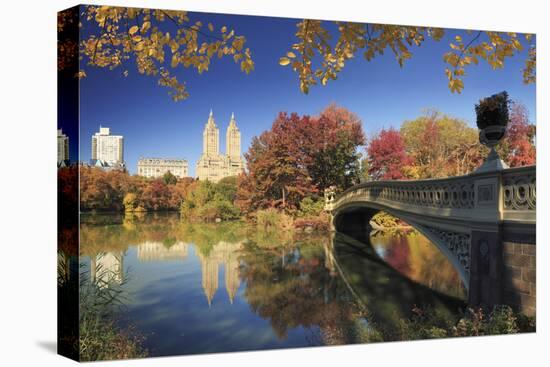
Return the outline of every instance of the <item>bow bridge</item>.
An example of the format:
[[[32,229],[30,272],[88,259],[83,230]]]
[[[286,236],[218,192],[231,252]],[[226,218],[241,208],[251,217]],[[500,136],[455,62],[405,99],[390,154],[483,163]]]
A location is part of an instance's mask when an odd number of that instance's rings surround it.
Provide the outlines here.
[[[468,292],[469,303],[475,305],[508,304],[528,314],[535,314],[536,281],[535,277],[536,243],[536,165],[517,168],[508,168],[488,172],[478,171],[468,175],[449,178],[411,181],[382,181],[362,183],[338,194],[333,189],[325,190],[325,209],[331,214],[333,230],[368,235],[371,229],[369,222],[373,215],[380,211],[384,211],[405,221],[431,240],[451,262],[457,270]]]

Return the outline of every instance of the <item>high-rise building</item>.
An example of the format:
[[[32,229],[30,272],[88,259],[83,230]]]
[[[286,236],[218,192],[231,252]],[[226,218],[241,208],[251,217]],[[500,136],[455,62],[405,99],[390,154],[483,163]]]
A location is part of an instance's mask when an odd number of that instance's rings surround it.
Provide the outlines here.
[[[236,119],[235,121],[234,113],[232,113],[231,119],[228,127],[226,133],[226,152],[229,157],[233,161],[241,161],[241,135],[239,130],[236,124]]]
[[[64,133],[63,135],[62,129],[58,129],[57,132],[57,159],[58,165],[64,162],[69,160],[69,138]]]
[[[157,178],[162,176],[169,171],[175,176],[179,178],[188,177],[188,164],[187,160],[183,159],[173,159],[151,158],[140,158],[137,165],[138,169],[137,173],[141,176],[152,178]]]
[[[219,156],[219,130],[215,122],[213,115],[213,111],[211,109],[205,128],[203,132],[203,154],[209,157],[215,157]]]
[[[241,155],[241,139],[240,132],[237,126],[234,114],[232,114],[230,122],[226,132],[226,154],[219,154],[219,130],[215,122],[212,111],[211,111],[203,132],[203,152],[196,166],[196,172],[198,180],[207,180],[216,182],[225,177],[238,175],[244,170],[244,164]]]
[[[124,149],[124,140],[123,136],[110,134],[110,129],[105,127],[100,127],[100,131],[96,133],[92,136],[92,160],[95,166],[97,161],[103,165],[111,167],[124,167],[124,157],[123,153]]]

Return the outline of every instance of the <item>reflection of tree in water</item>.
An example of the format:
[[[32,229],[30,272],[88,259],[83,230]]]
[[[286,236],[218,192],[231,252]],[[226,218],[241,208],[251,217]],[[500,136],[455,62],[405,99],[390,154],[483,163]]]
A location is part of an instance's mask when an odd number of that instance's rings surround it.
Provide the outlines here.
[[[139,215],[131,214],[129,215],[96,215],[86,216],[81,227],[81,254],[90,257],[92,279],[102,280],[108,278],[119,282],[123,281],[122,268],[122,255],[132,243],[137,246],[137,257],[139,261],[184,260],[187,256],[189,243],[194,244],[202,268],[202,284],[209,306],[218,288],[218,268],[223,265],[225,273],[225,286],[230,302],[233,302],[240,284],[239,277],[238,251],[247,235],[247,228],[242,223],[228,222],[217,224],[188,224],[179,220],[178,215],[168,214],[155,214]],[[109,271],[100,276],[96,276],[98,267]]]
[[[311,344],[345,344],[383,340],[407,340],[402,331],[402,321],[410,317],[415,306],[432,306],[444,317],[452,317],[462,305],[461,301],[433,290],[424,285],[444,284],[449,278],[439,259],[432,257],[434,249],[423,243],[422,237],[407,237],[408,242],[398,238],[395,243],[389,237],[375,245],[384,247],[384,254],[390,257],[384,262],[364,237],[359,241],[339,233],[332,239],[328,236],[261,231],[242,223],[196,224],[190,225],[183,222],[175,215],[146,215],[129,217],[115,216],[110,223],[106,218],[85,220],[81,227],[81,255],[93,257],[105,252],[120,253],[125,251],[130,244],[137,244],[139,261],[183,259],[187,253],[186,244],[193,243],[203,271],[202,284],[207,300],[211,302],[218,288],[218,266],[223,265],[225,272],[225,286],[230,302],[234,299],[241,283],[245,283],[244,297],[253,311],[270,322],[277,336],[284,339],[292,328],[306,328]],[[434,277],[434,269],[438,269],[437,274],[445,278],[441,281]]]
[[[292,328],[302,327],[312,330],[314,337],[312,343],[334,345],[386,340],[400,340],[404,337],[401,331],[401,322],[411,317],[414,306],[433,307],[444,318],[452,319],[463,305],[460,300],[440,293],[409,279],[384,262],[375,252],[373,248],[341,234],[337,234],[332,243],[326,238],[312,238],[308,241],[296,241],[294,245],[275,248],[265,248],[251,241],[246,243],[241,256],[241,277],[247,284],[245,296],[253,311],[270,322],[278,337],[284,339]]]
[[[325,267],[324,243],[329,239],[321,236],[306,241],[298,241],[298,245],[275,248],[266,248],[251,241],[247,242],[242,253],[241,277],[247,284],[245,296],[252,309],[262,317],[269,320],[278,337],[284,339],[291,328],[302,327],[311,329],[317,337],[310,341],[314,344],[343,344],[356,342],[349,331],[352,327],[358,311],[351,297],[329,268]]]
[[[384,259],[393,267],[400,272],[404,274],[409,274],[411,270],[411,264],[409,263],[410,255],[410,251],[408,242],[406,237],[398,235],[392,237],[394,241],[385,254]]]
[[[180,220],[178,216],[172,213],[162,214],[155,213],[144,215],[83,215],[80,236],[80,254],[86,256],[93,256],[100,252],[119,251],[126,251],[131,244],[137,244],[147,242],[159,243],[168,248],[181,243],[193,243],[202,254],[207,254],[218,243],[223,241],[235,243],[246,239],[247,228],[241,223],[229,222],[217,224],[188,224]]]
[[[451,263],[439,249],[424,236],[416,231],[405,233],[378,233],[370,237],[370,241],[378,250],[382,249],[385,251],[378,251],[386,262],[398,271],[413,280],[434,289],[459,298],[465,298],[465,289],[458,273]]]
[[[410,318],[413,314],[412,310],[417,307],[434,309],[442,318],[453,319],[465,305],[462,300],[439,292],[415,281],[397,271],[382,259],[378,255],[372,246],[364,244],[349,236],[336,233],[334,240],[334,251],[337,262],[350,287],[359,298],[362,304],[366,305],[369,313],[369,321],[373,322],[385,340],[401,340],[407,337],[402,335],[400,325],[402,321]],[[416,265],[411,262],[411,270]]]

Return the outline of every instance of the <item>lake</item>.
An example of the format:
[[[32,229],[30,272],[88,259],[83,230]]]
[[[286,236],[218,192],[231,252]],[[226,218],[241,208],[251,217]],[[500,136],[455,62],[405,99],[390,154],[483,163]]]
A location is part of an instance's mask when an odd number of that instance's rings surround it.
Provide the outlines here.
[[[98,282],[108,275],[110,282],[120,283],[125,300],[117,321],[122,327],[130,325],[144,337],[144,345],[151,356],[160,356],[373,342],[385,340],[402,340],[401,321],[411,317],[416,307],[433,307],[440,314],[454,317],[464,305],[465,290],[455,269],[431,242],[415,231],[371,234],[368,239],[359,239],[349,234],[296,234],[260,231],[244,223],[188,224],[181,221],[176,213],[140,215],[81,215],[80,252],[84,271],[89,271],[91,280]]]

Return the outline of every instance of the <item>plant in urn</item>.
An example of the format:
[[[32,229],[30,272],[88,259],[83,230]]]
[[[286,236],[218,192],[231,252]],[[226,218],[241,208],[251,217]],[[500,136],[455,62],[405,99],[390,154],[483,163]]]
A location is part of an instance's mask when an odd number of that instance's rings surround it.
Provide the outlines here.
[[[500,158],[496,152],[495,147],[505,135],[507,126],[509,119],[509,100],[507,92],[502,92],[480,100],[475,106],[477,127],[480,130],[479,137],[480,142],[491,149],[489,154],[485,162],[477,171],[499,170],[508,167]]]

